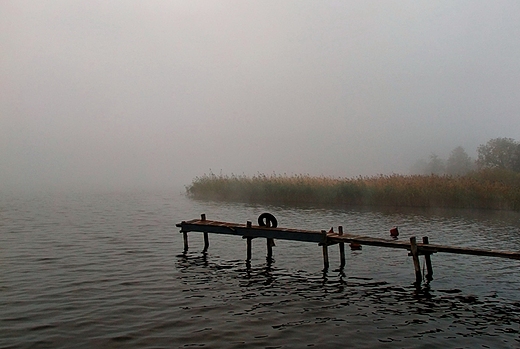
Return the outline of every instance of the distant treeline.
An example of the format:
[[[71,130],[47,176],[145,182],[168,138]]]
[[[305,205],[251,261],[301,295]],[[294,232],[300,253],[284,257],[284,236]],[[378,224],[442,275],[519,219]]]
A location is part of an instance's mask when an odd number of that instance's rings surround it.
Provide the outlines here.
[[[476,170],[489,169],[503,169],[515,172],[520,172],[520,143],[511,138],[496,138],[490,140],[485,144],[480,145],[477,149],[478,156],[476,160],[472,159],[465,151],[463,147],[460,146],[453,149],[448,159],[444,160],[434,153],[430,154],[429,161],[423,159],[418,161],[413,165],[411,170],[412,174],[431,174],[442,175],[444,174],[456,176],[464,175]]]
[[[195,178],[186,189],[188,196],[193,198],[260,203],[295,204],[308,203],[330,205],[342,205],[432,207],[466,208],[520,210],[520,174],[509,170],[496,169],[483,169],[469,173],[463,176],[433,175],[394,175],[341,179],[325,177],[272,175],[268,176],[262,174],[251,177],[230,175],[232,176],[210,174]]]

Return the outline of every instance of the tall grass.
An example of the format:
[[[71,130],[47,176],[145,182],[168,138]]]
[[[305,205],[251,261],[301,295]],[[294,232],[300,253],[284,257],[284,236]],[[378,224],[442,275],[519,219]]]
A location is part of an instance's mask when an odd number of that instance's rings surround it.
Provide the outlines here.
[[[370,177],[343,178],[315,177],[304,175],[269,175],[259,174],[255,176],[217,175],[212,173],[195,178],[186,189],[187,195],[193,198],[262,203],[308,203],[334,205],[397,206],[424,207],[474,208],[516,210],[520,210],[520,173],[500,170],[485,170],[458,177],[430,175],[382,175]]]

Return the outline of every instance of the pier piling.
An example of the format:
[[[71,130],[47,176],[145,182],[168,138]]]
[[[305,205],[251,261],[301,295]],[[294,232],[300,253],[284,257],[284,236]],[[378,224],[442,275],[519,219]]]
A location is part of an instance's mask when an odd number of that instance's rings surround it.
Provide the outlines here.
[[[433,280],[433,270],[431,260],[431,253],[426,252],[424,253],[425,257],[425,261],[427,270],[426,279],[428,282]],[[423,237],[423,243],[424,245],[428,245],[429,243],[429,239],[426,235],[426,237]]]
[[[342,242],[339,243],[340,261],[340,268],[344,268],[345,264],[346,264],[345,255],[345,250],[344,243]],[[343,235],[343,226],[339,226],[338,229],[338,235],[341,236]]]
[[[324,271],[328,270],[329,266],[328,246],[327,239],[327,232],[324,230],[322,230],[321,233],[323,237],[323,241],[318,244],[322,246],[323,259],[324,265]]]
[[[422,280],[422,276],[421,271],[417,245],[415,236],[414,236],[410,238],[410,249],[413,260],[416,279],[415,283],[417,284],[415,285],[420,285]]]
[[[328,270],[329,266],[328,248],[326,244],[325,243],[322,247],[323,253],[324,266],[324,270]]]
[[[207,232],[203,232],[204,236],[204,246],[203,251],[204,253],[208,251],[209,245],[209,236]]]
[[[272,259],[273,251],[272,247],[275,246],[274,239],[270,238],[267,238],[267,257],[268,259]]]
[[[251,260],[252,254],[252,237],[248,237],[246,238],[247,242],[247,255],[246,260],[249,261]]]
[[[272,258],[273,252],[272,247],[275,246],[274,239],[272,238],[266,238],[267,252],[267,258],[268,260],[272,260]],[[266,227],[269,228],[271,227],[271,220],[267,219],[266,220]]]

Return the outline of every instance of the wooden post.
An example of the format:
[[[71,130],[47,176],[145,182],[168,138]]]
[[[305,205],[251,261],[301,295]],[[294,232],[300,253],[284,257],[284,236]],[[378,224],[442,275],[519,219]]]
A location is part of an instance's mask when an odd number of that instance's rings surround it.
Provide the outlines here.
[[[321,231],[324,237],[323,240],[322,244],[322,248],[324,263],[324,271],[327,271],[329,267],[329,261],[328,252],[327,239],[326,234],[328,233],[324,230]]]
[[[326,270],[330,267],[329,266],[328,249],[327,244],[324,244],[322,248],[323,248],[324,267],[324,270]]]
[[[209,247],[209,237],[207,232],[203,232],[204,238],[204,247],[202,252],[204,253],[207,252],[207,251]],[[205,214],[201,214],[201,221],[205,221],[206,220],[206,216]]]
[[[246,238],[247,246],[247,251],[246,264],[247,268],[250,268],[250,262],[252,255],[252,237],[244,237],[242,238]],[[246,221],[246,224],[247,228],[251,228],[252,226],[252,222],[250,221]]]
[[[267,257],[268,259],[272,259],[272,247],[275,246],[273,238],[266,238],[267,242]],[[266,223],[266,227],[271,227],[271,221],[268,219],[266,219],[267,225]]]
[[[346,264],[345,259],[345,249],[344,244],[342,241],[340,244],[339,242],[340,260],[340,268],[343,268],[345,265]],[[343,228],[344,227],[340,226],[338,228],[338,233],[341,237],[343,234]]]
[[[420,266],[420,262],[419,260],[417,247],[416,238],[415,236],[414,236],[410,238],[410,240],[411,254],[413,259],[415,272],[416,280],[415,284],[417,286],[421,284],[422,278]]]
[[[187,232],[184,232],[183,230],[184,249],[184,252],[187,252],[188,250],[188,236]]]
[[[275,246],[273,238],[267,238],[267,258],[269,259],[273,258],[272,257],[273,252],[272,247]]]
[[[426,253],[425,251],[425,260],[427,269],[427,273],[426,277],[427,281],[432,281],[433,279],[433,270],[431,260],[431,253]],[[428,237],[423,237],[423,244],[429,244],[429,240]]]
[[[246,238],[247,242],[247,256],[246,260],[249,261],[251,260],[252,250],[252,239],[254,238],[248,237]]]
[[[204,247],[203,251],[204,253],[207,252],[207,251],[209,247],[209,237],[207,232],[202,233],[204,234]]]

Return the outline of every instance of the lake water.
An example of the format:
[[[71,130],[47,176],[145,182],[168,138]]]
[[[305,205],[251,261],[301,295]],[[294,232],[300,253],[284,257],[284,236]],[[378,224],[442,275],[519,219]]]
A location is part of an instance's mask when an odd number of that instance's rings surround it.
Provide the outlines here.
[[[203,240],[201,233],[189,233],[190,250],[184,254],[182,236],[174,225],[182,220],[194,219],[205,213],[208,219],[244,223],[248,220],[255,222],[259,214],[268,211],[277,217],[279,226],[319,230],[342,225],[346,232],[378,237],[389,237],[389,229],[399,225],[401,239],[428,236],[430,243],[520,251],[520,214],[508,212],[429,210],[287,207],[194,201],[174,192],[1,194],[0,202],[0,348],[309,348],[520,348],[520,261],[497,258],[446,254],[433,254],[434,281],[420,289],[414,287],[413,263],[406,251],[366,246],[360,251],[346,251],[347,265],[343,271],[338,270],[340,256],[336,245],[329,248],[330,268],[324,273],[321,247],[314,243],[276,241],[273,263],[267,263],[265,239],[253,240],[253,257],[249,268],[246,264],[246,242],[237,236],[210,235],[210,248],[206,255],[202,254]]]

